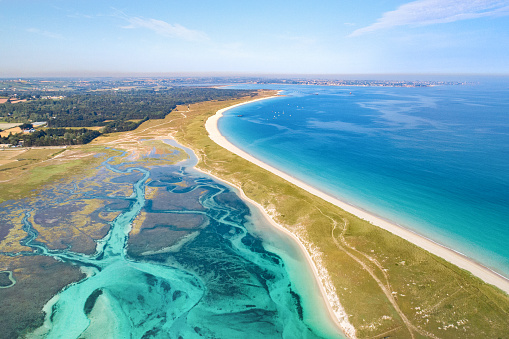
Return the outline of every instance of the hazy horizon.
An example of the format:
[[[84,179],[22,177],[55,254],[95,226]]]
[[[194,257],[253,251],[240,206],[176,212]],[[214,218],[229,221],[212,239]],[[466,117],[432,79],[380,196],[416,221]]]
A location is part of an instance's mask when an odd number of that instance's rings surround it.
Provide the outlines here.
[[[462,74],[404,73],[384,74],[380,73],[366,74],[287,74],[245,73],[205,72],[179,72],[123,73],[76,72],[68,73],[39,74],[19,75],[12,75],[0,76],[0,79],[10,80],[51,79],[55,80],[100,79],[116,79],[143,78],[164,79],[193,78],[198,79],[203,78],[244,79],[304,79],[327,80],[350,80],[399,81],[474,81],[485,78],[497,78],[504,79],[509,78],[509,74],[480,74],[468,73]]]

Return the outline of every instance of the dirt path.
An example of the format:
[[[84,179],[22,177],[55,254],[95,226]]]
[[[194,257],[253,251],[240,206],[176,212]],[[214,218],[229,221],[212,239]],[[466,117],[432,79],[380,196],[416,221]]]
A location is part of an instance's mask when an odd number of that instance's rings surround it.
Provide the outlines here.
[[[401,318],[409,333],[411,338],[415,338],[415,332],[423,336],[437,339],[439,338],[413,325],[401,310],[392,292],[388,274],[381,264],[374,258],[364,253],[359,251],[352,246],[348,244],[344,236],[348,228],[348,220],[342,218],[343,226],[341,233],[336,238],[335,232],[338,228],[338,222],[318,209],[320,213],[330,220],[333,226],[331,232],[331,236],[333,241],[338,248],[339,249],[344,252],[354,260],[372,277],[383,292],[399,316]],[[380,270],[384,277],[385,283],[375,274],[375,270],[358,257],[350,252],[354,252],[366,258],[370,262],[372,263]],[[379,337],[385,333],[375,336]]]

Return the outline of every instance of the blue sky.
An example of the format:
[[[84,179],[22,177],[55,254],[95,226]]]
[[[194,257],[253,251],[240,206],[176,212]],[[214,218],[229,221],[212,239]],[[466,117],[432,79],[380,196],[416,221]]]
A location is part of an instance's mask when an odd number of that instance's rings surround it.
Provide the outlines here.
[[[0,76],[70,75],[138,73],[179,73],[188,72],[314,74],[474,73],[509,74],[509,0],[429,0],[407,1],[398,0],[320,1],[232,1],[228,0],[198,1],[147,0],[143,1],[0,0]]]

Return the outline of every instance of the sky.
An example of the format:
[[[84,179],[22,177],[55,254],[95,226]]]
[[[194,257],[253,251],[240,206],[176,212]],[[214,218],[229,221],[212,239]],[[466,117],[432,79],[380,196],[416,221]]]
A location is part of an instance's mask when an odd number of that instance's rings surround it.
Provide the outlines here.
[[[216,1],[180,0],[113,1],[103,0],[0,0],[0,77],[12,77],[58,75],[93,75],[186,73],[241,74],[509,74],[509,0],[360,0],[356,1],[334,0],[306,1],[298,0]]]

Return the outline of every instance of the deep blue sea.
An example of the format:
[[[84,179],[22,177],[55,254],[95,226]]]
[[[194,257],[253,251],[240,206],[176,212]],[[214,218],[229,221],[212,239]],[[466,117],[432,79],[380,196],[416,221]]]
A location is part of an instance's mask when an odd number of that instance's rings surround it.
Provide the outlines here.
[[[219,130],[235,145],[266,162],[338,198],[417,232],[459,252],[508,277],[509,267],[509,78],[481,78],[476,84],[412,88],[386,87],[344,87],[289,85],[237,85],[232,88],[266,88],[282,90],[285,96],[246,105],[228,111],[219,122]]]

